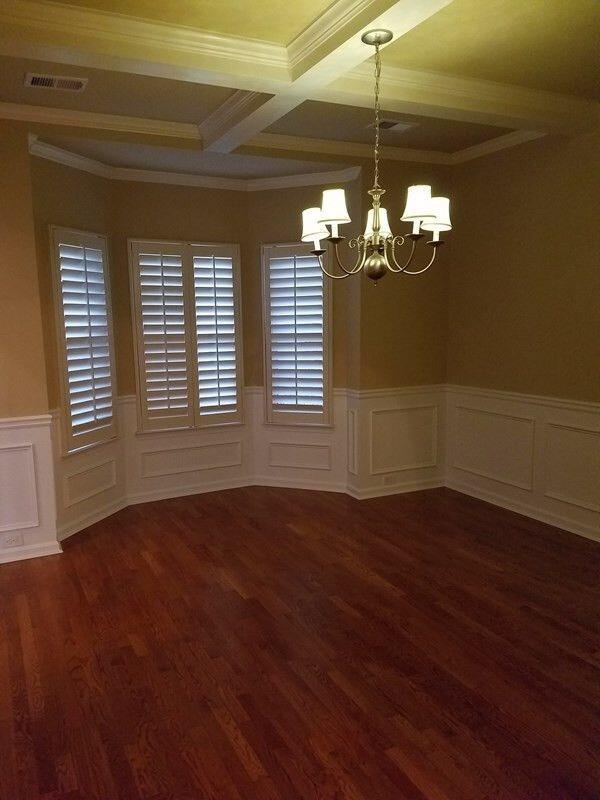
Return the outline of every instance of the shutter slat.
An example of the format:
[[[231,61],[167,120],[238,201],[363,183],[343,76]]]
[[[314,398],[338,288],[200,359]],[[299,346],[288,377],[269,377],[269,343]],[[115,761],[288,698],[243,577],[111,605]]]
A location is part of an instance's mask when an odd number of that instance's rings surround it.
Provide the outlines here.
[[[313,256],[289,256],[270,257],[268,267],[269,286],[271,385],[273,408],[284,407],[286,411],[292,410],[319,411],[324,409],[324,294],[323,275],[317,258]]]
[[[197,377],[200,415],[223,412],[235,412],[238,408],[237,370],[237,348],[235,312],[233,258],[211,255],[193,257],[196,328]]]
[[[139,252],[137,256],[138,286],[141,323],[141,352],[143,361],[145,406],[146,415],[150,418],[154,416],[181,416],[181,411],[189,408],[184,300],[183,259],[181,254],[165,251],[158,252]]]
[[[113,419],[113,394],[110,357],[107,298],[103,251],[94,247],[58,242],[58,261],[64,332],[68,399],[72,431],[78,435],[106,426]]]

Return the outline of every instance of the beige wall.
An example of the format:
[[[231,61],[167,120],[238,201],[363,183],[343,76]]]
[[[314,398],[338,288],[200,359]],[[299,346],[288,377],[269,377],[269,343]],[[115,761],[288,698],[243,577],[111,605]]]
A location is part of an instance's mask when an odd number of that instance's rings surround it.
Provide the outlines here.
[[[454,170],[454,224],[449,291],[448,380],[453,383],[584,400],[600,400],[600,320],[599,157],[600,137],[597,132],[568,139],[557,137],[542,139],[490,156],[466,163]]]
[[[379,388],[442,383],[445,378],[445,357],[447,326],[446,301],[448,274],[451,269],[452,234],[445,237],[449,243],[441,248],[437,259],[429,271],[420,276],[388,275],[376,285],[362,277],[360,365],[359,388]],[[452,196],[450,170],[446,167],[423,164],[384,163],[380,181],[387,189],[381,204],[387,208],[390,226],[395,234],[410,233],[410,225],[399,220],[404,208],[407,186],[416,183],[430,183],[434,193]],[[424,265],[430,259],[431,249],[424,244],[429,235],[419,244],[414,268]],[[363,175],[363,189],[365,196],[372,183],[372,172],[364,170]],[[398,258],[408,257],[409,243],[400,248]]]
[[[32,157],[31,166],[33,193],[33,206],[40,291],[42,299],[41,307],[44,330],[44,349],[47,377],[49,407],[56,408],[60,402],[59,362],[58,357],[49,231],[50,224],[103,234],[110,231],[109,200],[110,183],[105,179],[42,159]],[[114,282],[114,268],[111,249],[112,242],[109,236],[109,261],[111,265],[111,287]]]
[[[389,275],[375,287],[363,276],[334,283],[333,380],[335,387],[376,388],[449,382],[571,398],[600,399],[600,269],[598,265],[598,137],[589,135],[570,139],[544,139],[452,168],[419,164],[384,163],[382,181],[388,190],[384,200],[395,233],[409,229],[399,221],[408,184],[429,181],[436,192],[451,193],[455,226],[431,271],[419,277]],[[260,243],[298,241],[301,208],[319,203],[322,187],[246,193],[143,183],[111,182],[33,157],[32,164],[35,221],[50,406],[59,402],[47,228],[50,223],[109,233],[119,394],[134,393],[135,383],[126,240],[130,237],[235,242],[241,243],[245,384],[260,385],[263,381]],[[362,222],[372,171],[364,164],[362,178],[346,186],[351,217]],[[21,237],[26,236],[27,212],[18,214]],[[352,236],[359,228],[348,226],[342,232]],[[24,190],[20,203],[31,202]]]
[[[26,126],[18,123],[0,121],[0,130],[0,276],[0,416],[17,416],[44,413],[48,408],[43,347],[43,335],[40,306],[40,290],[38,285],[32,204],[32,191]]]

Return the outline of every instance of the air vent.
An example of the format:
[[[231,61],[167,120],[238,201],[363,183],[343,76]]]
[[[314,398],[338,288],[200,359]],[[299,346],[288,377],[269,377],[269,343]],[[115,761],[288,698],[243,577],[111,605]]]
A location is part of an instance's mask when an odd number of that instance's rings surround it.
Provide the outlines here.
[[[394,133],[402,133],[415,126],[413,125],[415,124],[403,122],[398,120],[382,118],[380,121],[380,129]],[[366,127],[372,129],[376,126],[374,123],[371,123]]]
[[[88,78],[81,78],[28,72],[25,77],[24,85],[28,87],[48,89],[79,93],[84,90],[88,82]]]

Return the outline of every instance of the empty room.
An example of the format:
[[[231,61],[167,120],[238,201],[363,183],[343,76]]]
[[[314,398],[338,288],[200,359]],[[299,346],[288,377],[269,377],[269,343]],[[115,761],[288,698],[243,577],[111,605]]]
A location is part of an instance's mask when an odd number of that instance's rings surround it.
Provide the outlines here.
[[[0,0],[0,800],[599,800],[600,782],[600,5],[599,0],[166,0]]]

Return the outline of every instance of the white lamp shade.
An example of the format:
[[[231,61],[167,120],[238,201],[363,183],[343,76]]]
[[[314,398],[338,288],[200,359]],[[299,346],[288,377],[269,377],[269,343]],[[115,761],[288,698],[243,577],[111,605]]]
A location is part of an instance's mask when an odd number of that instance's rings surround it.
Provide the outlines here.
[[[343,189],[331,189],[323,191],[321,212],[319,221],[326,224],[342,224],[350,222],[350,218],[346,207],[345,192]]]
[[[424,220],[421,226],[423,230],[435,232],[448,231],[452,229],[450,218],[450,200],[446,197],[432,197],[430,206],[431,210],[435,215],[435,218]]]
[[[380,207],[379,212],[380,229],[379,234],[384,238],[392,236],[392,233],[388,221],[387,210]],[[373,235],[373,222],[374,210],[371,208],[368,212],[367,223],[364,235],[366,239],[367,239]]]
[[[303,225],[301,241],[306,242],[311,242],[325,238],[329,235],[329,231],[325,225],[319,221],[321,209],[317,207],[311,207],[302,211],[302,219]]]
[[[427,185],[413,185],[408,188],[406,206],[403,214],[401,218],[402,221],[411,221],[433,219],[433,214],[431,206],[431,186]]]

